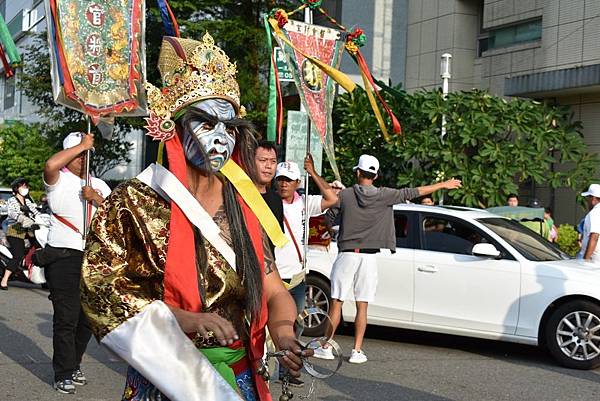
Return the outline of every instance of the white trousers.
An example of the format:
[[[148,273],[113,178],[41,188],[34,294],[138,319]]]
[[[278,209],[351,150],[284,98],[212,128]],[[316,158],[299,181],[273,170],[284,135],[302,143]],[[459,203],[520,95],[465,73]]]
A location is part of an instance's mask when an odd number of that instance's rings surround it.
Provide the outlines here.
[[[369,254],[346,252],[340,252],[337,257],[333,265],[331,275],[331,297],[341,301],[352,300],[352,294],[354,300],[364,302],[374,302],[377,284],[377,267],[375,254]]]

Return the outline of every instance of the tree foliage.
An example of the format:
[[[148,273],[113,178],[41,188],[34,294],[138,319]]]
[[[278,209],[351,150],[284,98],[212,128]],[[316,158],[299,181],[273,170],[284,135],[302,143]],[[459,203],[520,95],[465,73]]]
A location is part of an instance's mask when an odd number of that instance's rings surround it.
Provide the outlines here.
[[[53,154],[53,147],[41,133],[39,125],[27,125],[20,123],[0,129],[0,168],[0,182],[7,187],[15,179],[19,177],[25,177],[29,182],[32,191],[39,191],[43,190],[42,172],[46,161],[49,155]]]
[[[525,182],[546,183],[554,188],[563,187],[578,189],[585,187],[595,175],[598,163],[597,156],[589,153],[583,140],[581,122],[573,121],[570,109],[524,99],[507,100],[479,90],[451,93],[445,101],[439,91],[422,91],[411,94],[390,87],[386,94],[403,127],[403,136],[392,136],[389,143],[382,139],[364,91],[360,90],[339,96],[334,109],[337,124],[336,149],[339,164],[347,182],[352,182],[351,169],[360,153],[372,153],[382,161],[381,184],[395,186],[417,186],[452,177],[463,179],[463,188],[449,193],[451,203],[477,207],[489,207],[503,204],[507,194],[518,191],[518,185]],[[447,134],[443,141],[440,136],[442,114],[447,118]]]
[[[237,65],[238,74],[237,79],[240,87],[241,101],[248,113],[246,117],[255,124],[260,132],[264,132],[266,125],[268,89],[269,56],[262,17],[276,7],[290,9],[298,6],[298,1],[246,0],[170,0],[170,5],[181,27],[181,36],[198,40],[208,31],[217,43]],[[147,34],[148,78],[150,82],[157,83],[161,81],[155,66],[163,30],[159,12],[156,7],[149,7],[147,15]]]
[[[579,240],[579,234],[573,226],[567,224],[563,224],[558,227],[558,231],[557,244],[560,248],[564,252],[573,257],[578,253],[580,249]]]

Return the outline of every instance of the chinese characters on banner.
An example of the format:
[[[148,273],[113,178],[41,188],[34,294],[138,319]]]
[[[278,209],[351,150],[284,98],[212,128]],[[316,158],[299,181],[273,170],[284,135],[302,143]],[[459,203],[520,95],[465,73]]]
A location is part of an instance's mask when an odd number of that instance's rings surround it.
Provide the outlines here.
[[[146,114],[145,92],[142,85],[145,80],[144,23],[145,0],[99,0],[95,1],[59,0],[48,0],[47,5],[47,15],[51,16],[48,33],[52,60],[53,93],[56,102],[89,115],[97,123],[100,118],[121,115],[133,116]]]

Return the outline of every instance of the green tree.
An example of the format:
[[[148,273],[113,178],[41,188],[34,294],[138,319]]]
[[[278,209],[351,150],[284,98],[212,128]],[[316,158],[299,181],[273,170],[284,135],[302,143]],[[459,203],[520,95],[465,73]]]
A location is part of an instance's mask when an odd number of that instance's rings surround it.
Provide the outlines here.
[[[181,36],[199,40],[207,30],[219,45],[237,65],[238,72],[237,76],[241,94],[241,103],[246,107],[248,119],[254,123],[260,132],[264,132],[266,126],[269,62],[270,55],[266,45],[265,31],[262,17],[276,7],[289,10],[298,6],[299,1],[247,0],[171,0],[169,3],[179,23],[181,30]],[[147,34],[147,44],[154,43],[154,46],[147,46],[148,52],[149,80],[154,83],[159,82],[158,72],[155,68],[159,45],[163,32],[159,12],[156,7],[149,7],[148,24]]]
[[[415,186],[453,177],[462,179],[464,188],[450,192],[450,201],[456,204],[478,207],[489,207],[503,204],[507,194],[518,191],[518,185],[525,182],[546,183],[554,188],[563,187],[578,189],[585,187],[595,175],[598,163],[597,156],[589,153],[583,140],[581,123],[573,120],[569,109],[525,99],[507,100],[479,90],[451,93],[445,101],[439,91],[422,91],[411,94],[390,87],[386,94],[403,127],[403,136],[392,136],[389,143],[381,138],[375,119],[368,105],[365,92],[361,90],[338,97],[334,112],[337,121],[336,150],[341,168],[350,183],[354,179],[348,175],[358,156],[364,152],[371,152],[382,160],[382,184],[397,186]],[[448,133],[442,142],[440,137],[441,115],[446,115]]]
[[[560,248],[563,251],[569,255],[574,257],[580,249],[579,241],[578,240],[579,234],[573,226],[567,224],[563,224],[558,227],[558,231],[557,244]]]
[[[53,154],[54,149],[45,136],[41,134],[39,125],[26,125],[18,122],[17,124],[0,129],[0,155],[0,183],[5,186],[9,186],[12,181],[18,177],[24,177],[29,181],[32,191],[43,191],[42,173],[45,163],[49,156]]]
[[[179,24],[181,37],[200,40],[206,31],[214,37],[216,42],[237,65],[237,80],[240,87],[241,101],[247,111],[247,118],[255,124],[259,131],[264,131],[266,124],[268,88],[269,59],[270,55],[266,43],[263,16],[271,11],[274,7],[289,9],[299,4],[295,1],[247,0],[170,0],[169,4]],[[160,84],[160,75],[156,68],[160,47],[164,33],[159,9],[153,4],[147,8],[146,49],[149,81],[155,84]]]

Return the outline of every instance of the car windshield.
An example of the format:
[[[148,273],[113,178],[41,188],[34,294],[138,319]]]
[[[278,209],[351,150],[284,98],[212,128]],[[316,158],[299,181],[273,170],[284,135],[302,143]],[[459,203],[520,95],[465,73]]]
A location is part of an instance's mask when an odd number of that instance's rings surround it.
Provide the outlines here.
[[[526,258],[533,261],[551,261],[569,259],[570,257],[553,244],[520,223],[516,221],[503,218],[485,218],[477,220],[482,224],[497,234]]]

